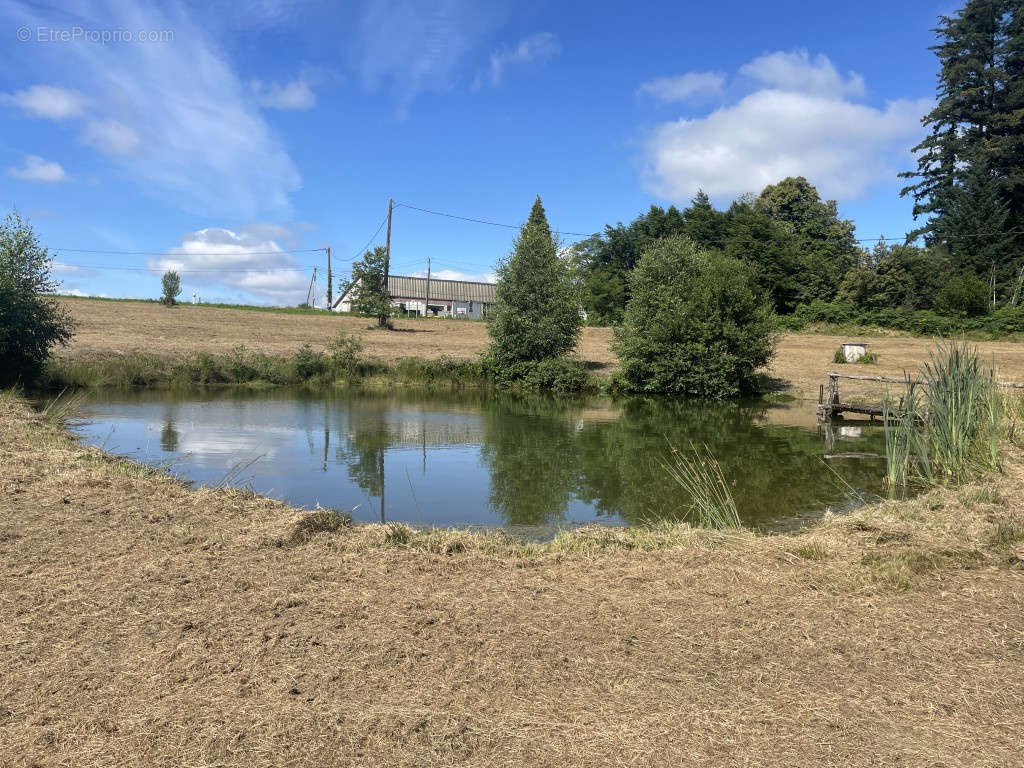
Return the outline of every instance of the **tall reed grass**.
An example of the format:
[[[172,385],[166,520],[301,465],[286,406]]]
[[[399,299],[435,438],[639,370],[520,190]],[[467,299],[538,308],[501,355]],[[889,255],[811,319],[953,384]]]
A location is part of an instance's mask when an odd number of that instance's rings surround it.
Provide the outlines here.
[[[670,460],[664,463],[667,472],[691,499],[690,515],[699,527],[717,529],[737,529],[742,526],[734,498],[719,463],[707,445],[697,447],[692,444],[689,456],[672,447]]]
[[[888,393],[883,406],[887,463],[887,479],[890,489],[905,489],[909,484],[942,485],[961,482],[996,468],[998,463],[998,444],[1002,435],[1004,420],[1003,396],[996,382],[994,371],[982,365],[976,349],[965,343],[954,342],[937,348],[922,369],[919,383],[909,381],[899,404]]]

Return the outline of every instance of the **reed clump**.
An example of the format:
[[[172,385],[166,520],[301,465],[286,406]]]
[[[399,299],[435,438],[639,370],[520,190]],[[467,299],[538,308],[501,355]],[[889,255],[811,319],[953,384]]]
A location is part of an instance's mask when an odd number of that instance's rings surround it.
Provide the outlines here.
[[[672,447],[670,460],[664,463],[666,470],[674,481],[679,484],[691,500],[690,514],[694,523],[700,527],[720,530],[741,528],[741,523],[736,503],[719,463],[708,446],[695,446],[691,444],[691,451],[687,455]]]
[[[923,368],[919,382],[908,380],[905,391],[898,402],[891,394],[887,394],[883,407],[887,464],[887,481],[891,489],[906,489],[908,485],[946,485],[960,483],[998,468],[998,444],[1006,432],[1006,396],[1001,392],[993,370],[982,365],[976,348],[964,343],[953,342],[936,348]]]

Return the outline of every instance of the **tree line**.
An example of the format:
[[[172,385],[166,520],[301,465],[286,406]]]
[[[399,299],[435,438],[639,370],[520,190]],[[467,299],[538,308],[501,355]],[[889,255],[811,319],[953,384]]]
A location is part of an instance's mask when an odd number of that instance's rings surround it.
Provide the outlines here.
[[[589,320],[596,324],[619,324],[623,319],[630,296],[630,276],[645,250],[660,239],[685,235],[700,247],[750,265],[760,286],[780,316],[818,317],[897,309],[904,313],[933,312],[943,317],[974,318],[1024,303],[1024,4],[1007,0],[971,0],[953,16],[940,16],[934,50],[939,62],[936,107],[921,119],[929,134],[914,149],[918,167],[899,175],[909,183],[900,192],[914,200],[913,215],[920,223],[902,242],[879,241],[872,247],[862,248],[855,239],[853,222],[839,217],[836,201],[822,199],[816,188],[803,177],[790,177],[764,188],[759,194],[740,196],[726,210],[716,210],[702,191],[683,209],[654,206],[628,224],[607,225],[602,233],[576,244],[571,250],[574,269]],[[1013,323],[1001,330],[1024,331],[1024,319],[1011,312]],[[820,304],[840,305],[831,311]]]

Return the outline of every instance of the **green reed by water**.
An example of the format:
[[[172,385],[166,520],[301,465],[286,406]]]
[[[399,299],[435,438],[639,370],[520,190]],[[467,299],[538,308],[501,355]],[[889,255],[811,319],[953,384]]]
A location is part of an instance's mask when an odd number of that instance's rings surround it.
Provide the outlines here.
[[[891,490],[905,488],[911,483],[928,485],[958,483],[997,468],[998,444],[1004,429],[1004,398],[996,381],[994,371],[982,365],[976,348],[964,343],[953,342],[936,348],[923,368],[919,382],[909,381],[900,402],[896,403],[891,395],[885,399],[884,412],[887,464],[887,482]]]

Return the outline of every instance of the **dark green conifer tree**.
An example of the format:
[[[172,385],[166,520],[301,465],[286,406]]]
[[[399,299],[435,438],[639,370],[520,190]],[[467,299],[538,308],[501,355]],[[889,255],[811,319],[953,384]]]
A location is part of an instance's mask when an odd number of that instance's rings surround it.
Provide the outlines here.
[[[499,377],[514,379],[528,377],[538,363],[566,357],[572,352],[580,336],[582,323],[579,297],[571,279],[569,266],[558,252],[539,196],[533,206],[528,220],[517,237],[511,254],[498,268],[495,305],[489,317],[488,328],[491,338],[488,357]]]

